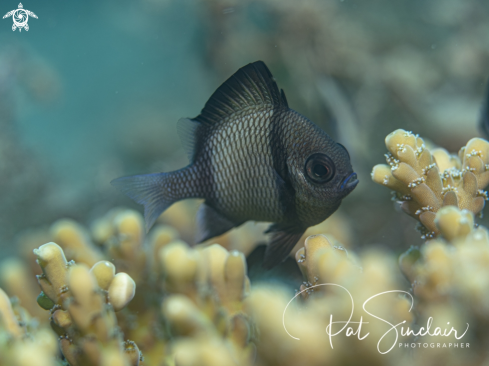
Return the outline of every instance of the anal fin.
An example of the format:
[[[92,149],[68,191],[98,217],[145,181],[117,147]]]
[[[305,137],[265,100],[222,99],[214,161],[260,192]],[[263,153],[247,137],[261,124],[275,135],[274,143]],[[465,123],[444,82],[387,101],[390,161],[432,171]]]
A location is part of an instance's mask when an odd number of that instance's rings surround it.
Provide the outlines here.
[[[213,208],[204,202],[200,207],[197,213],[196,220],[197,218],[197,233],[196,242],[200,243],[217,236],[221,235],[235,227],[240,226],[243,222],[236,223],[229,219],[225,217]]]
[[[293,248],[297,243],[304,233],[305,229],[293,227],[285,227],[275,224],[270,226],[270,228],[265,232],[273,234],[267,248],[262,266],[267,269],[270,269],[283,262],[288,256]]]

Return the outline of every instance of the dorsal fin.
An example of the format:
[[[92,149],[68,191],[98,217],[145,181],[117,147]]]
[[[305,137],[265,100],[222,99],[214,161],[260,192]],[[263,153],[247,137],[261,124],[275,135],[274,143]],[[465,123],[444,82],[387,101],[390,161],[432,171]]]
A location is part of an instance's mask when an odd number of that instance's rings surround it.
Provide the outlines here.
[[[194,120],[207,124],[213,124],[236,112],[249,108],[261,106],[281,106],[288,107],[284,92],[280,92],[272,75],[265,63],[261,61],[256,61],[241,68],[221,85],[212,95],[199,115]]]
[[[288,106],[288,103],[286,98],[285,93],[283,89],[280,90],[282,99],[285,106]]]

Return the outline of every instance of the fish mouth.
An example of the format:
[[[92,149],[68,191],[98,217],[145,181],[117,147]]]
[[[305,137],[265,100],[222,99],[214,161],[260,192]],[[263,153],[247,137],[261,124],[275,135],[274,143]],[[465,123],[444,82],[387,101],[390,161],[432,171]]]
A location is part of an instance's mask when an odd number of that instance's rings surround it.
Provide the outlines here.
[[[350,191],[354,189],[359,182],[359,181],[357,178],[357,174],[353,172],[344,179],[341,183],[340,189],[341,191],[346,190]]]

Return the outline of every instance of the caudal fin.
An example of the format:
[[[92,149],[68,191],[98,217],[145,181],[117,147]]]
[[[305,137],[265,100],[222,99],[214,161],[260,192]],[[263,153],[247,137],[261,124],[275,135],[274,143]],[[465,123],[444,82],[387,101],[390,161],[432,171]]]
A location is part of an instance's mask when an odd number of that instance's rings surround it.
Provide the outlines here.
[[[171,173],[155,173],[150,174],[122,177],[111,181],[111,184],[119,189],[137,203],[144,205],[144,214],[147,232],[151,228],[159,216],[170,206],[177,201],[170,193],[168,189],[168,185]]]

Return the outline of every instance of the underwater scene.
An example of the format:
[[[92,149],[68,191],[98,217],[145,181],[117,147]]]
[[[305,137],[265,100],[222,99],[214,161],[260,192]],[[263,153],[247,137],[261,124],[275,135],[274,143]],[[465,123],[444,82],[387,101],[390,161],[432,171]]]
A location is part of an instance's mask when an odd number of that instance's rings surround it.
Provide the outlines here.
[[[489,2],[481,0],[116,0],[72,2],[53,0],[21,2],[2,0],[0,28],[0,366],[344,366],[357,365],[488,366],[489,362],[489,217],[484,215],[489,175]]]

